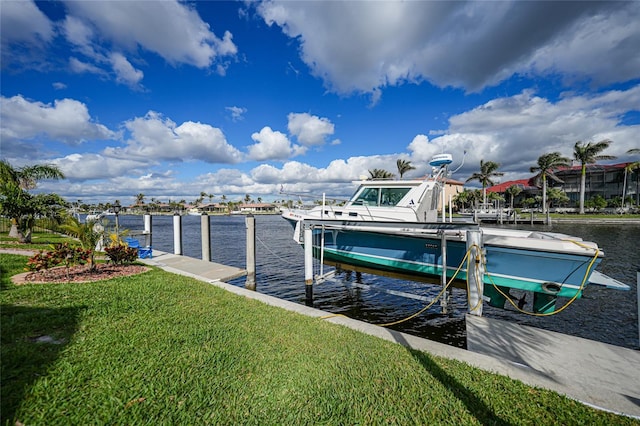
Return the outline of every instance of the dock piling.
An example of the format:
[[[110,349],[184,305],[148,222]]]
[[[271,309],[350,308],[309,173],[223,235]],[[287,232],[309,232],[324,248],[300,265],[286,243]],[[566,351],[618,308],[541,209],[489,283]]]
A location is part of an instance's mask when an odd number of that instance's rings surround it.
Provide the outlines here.
[[[444,230],[440,231],[441,237],[441,260],[442,264],[441,281],[442,289],[446,288],[448,279],[447,276],[447,246],[446,235]],[[440,300],[441,309],[443,314],[448,314],[448,309],[450,296],[450,292],[445,289]]]
[[[174,244],[174,254],[179,255],[183,255],[182,234],[182,217],[176,212],[173,217]]]
[[[151,247],[152,245],[152,216],[148,213],[144,215],[144,231],[143,233],[145,237],[145,247]]]
[[[466,239],[467,249],[471,258],[467,272],[468,294],[469,305],[468,308],[470,314],[478,316],[482,316],[482,309],[484,285],[483,281],[484,273],[483,253],[482,230],[467,230]]]
[[[210,226],[210,220],[209,215],[204,211],[201,216],[201,235],[202,257],[203,260],[211,261],[211,250],[210,243],[211,239]]]
[[[256,291],[256,265],[255,222],[255,218],[253,215],[249,215],[245,218],[246,228],[246,264],[247,276],[245,284],[245,288]]]
[[[307,304],[312,303],[313,297],[313,236],[311,227],[303,223],[304,229],[304,254],[305,288],[305,292],[306,300]]]

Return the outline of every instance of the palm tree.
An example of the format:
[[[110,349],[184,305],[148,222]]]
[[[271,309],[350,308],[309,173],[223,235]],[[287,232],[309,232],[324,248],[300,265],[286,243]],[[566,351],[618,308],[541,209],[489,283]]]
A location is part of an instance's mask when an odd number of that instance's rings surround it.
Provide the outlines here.
[[[605,139],[595,143],[591,142],[584,144],[580,141],[576,142],[574,146],[574,158],[581,163],[580,203],[580,208],[579,213],[584,215],[585,182],[586,180],[586,164],[594,164],[599,160],[605,160],[614,159],[616,156],[604,155],[599,154],[607,148],[613,141]]]
[[[143,193],[138,193],[136,197],[136,205],[138,206],[144,204],[144,200],[145,196]]]
[[[522,188],[516,185],[510,185],[505,191],[506,194],[510,196],[510,206],[511,210],[513,210],[514,204],[514,198],[522,192]]]
[[[562,181],[554,175],[553,170],[563,166],[568,166],[570,162],[569,158],[562,156],[560,152],[553,152],[551,153],[544,154],[537,159],[537,166],[532,166],[530,169],[530,173],[539,172],[536,177],[542,179],[543,195],[542,197],[543,213],[546,213],[547,209],[547,176],[558,182]]]
[[[369,180],[380,179],[390,179],[394,177],[394,175],[390,172],[383,169],[377,169],[377,168],[372,170],[368,170],[370,176]]]
[[[10,184],[15,185],[22,189],[28,190],[36,187],[37,181],[45,179],[64,179],[65,177],[56,165],[42,164],[15,168],[4,160],[0,160],[0,184]]]
[[[637,169],[640,169],[640,161],[636,161],[628,164],[624,170],[624,178],[622,198],[622,205],[624,208],[625,202],[626,193],[627,179],[627,174],[632,172]],[[640,154],[640,149],[636,148],[627,151],[627,154]]]
[[[17,238],[22,241],[26,239],[30,241],[30,225],[33,214],[31,206],[32,199],[26,191],[35,188],[39,180],[48,179],[64,179],[65,177],[62,171],[56,165],[42,164],[15,168],[4,160],[0,160],[0,195],[2,195],[6,205],[12,204],[11,224],[12,224],[8,237]],[[21,219],[24,215],[26,222],[20,226]],[[13,201],[19,201],[14,204]]]
[[[475,180],[479,181],[482,185],[483,204],[486,204],[486,187],[494,185],[493,177],[499,177],[505,174],[496,170],[500,167],[500,164],[492,161],[485,162],[481,158],[480,165],[480,171],[472,174],[472,176],[465,181],[468,182]]]
[[[410,161],[405,160],[401,159],[397,159],[397,169],[401,179],[405,173],[409,171],[414,170],[417,168],[413,166],[412,166]]]
[[[103,232],[99,231],[99,228],[95,226],[97,222],[92,220],[81,223],[76,217],[69,217],[66,223],[60,226],[66,232],[64,233],[76,238],[80,241],[82,248],[90,251],[90,257],[89,261],[91,270],[96,270],[95,253],[96,247],[98,243],[103,237]]]
[[[463,189],[463,191],[457,194],[456,195],[453,199],[453,201],[458,208],[459,209],[464,209],[468,203],[470,203],[472,197],[471,196],[471,191],[467,190],[468,189]]]

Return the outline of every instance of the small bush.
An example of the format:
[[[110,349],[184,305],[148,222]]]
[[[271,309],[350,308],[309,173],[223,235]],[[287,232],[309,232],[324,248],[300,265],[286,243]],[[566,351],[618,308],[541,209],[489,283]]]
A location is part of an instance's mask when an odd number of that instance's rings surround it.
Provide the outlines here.
[[[59,260],[57,256],[51,251],[45,251],[41,250],[36,254],[28,259],[26,268],[25,269],[29,271],[41,271],[49,269],[54,267],[59,264]]]
[[[136,261],[138,256],[138,250],[121,244],[105,247],[105,252],[110,261],[114,264],[128,264],[132,263]]]
[[[74,247],[69,245],[69,243],[59,243],[52,246],[54,250],[48,251],[41,251],[28,259],[26,269],[29,271],[45,271],[49,269],[63,264],[66,268],[68,277],[70,267],[74,265],[83,265],[91,260],[92,251],[81,247]]]

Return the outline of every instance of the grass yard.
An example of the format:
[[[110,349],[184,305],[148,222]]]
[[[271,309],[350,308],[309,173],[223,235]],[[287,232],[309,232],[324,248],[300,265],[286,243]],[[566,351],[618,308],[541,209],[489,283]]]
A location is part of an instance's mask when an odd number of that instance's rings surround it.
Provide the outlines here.
[[[340,326],[273,307],[244,298],[199,281],[158,270],[136,276],[86,284],[38,284],[14,286],[9,277],[23,270],[27,257],[1,253],[1,423],[9,425],[108,424],[245,424],[268,425],[309,424],[387,424],[516,425],[587,424],[591,425],[638,424],[631,419],[600,412],[550,391],[539,389],[453,361],[431,356]]]
[[[50,246],[54,244],[68,242],[79,245],[79,242],[67,236],[54,233],[35,232],[32,236],[32,243],[19,243],[15,238],[11,238],[5,235],[0,235],[0,247],[8,249],[11,248],[29,250],[51,250]]]

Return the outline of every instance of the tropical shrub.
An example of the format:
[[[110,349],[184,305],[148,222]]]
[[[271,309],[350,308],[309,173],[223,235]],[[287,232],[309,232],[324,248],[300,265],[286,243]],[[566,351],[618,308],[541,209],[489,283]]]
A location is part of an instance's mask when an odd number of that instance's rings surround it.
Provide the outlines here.
[[[68,245],[70,243],[59,243],[53,245],[51,251],[40,251],[28,259],[26,269],[30,271],[44,271],[46,276],[47,270],[57,266],[64,265],[66,270],[67,278],[70,281],[69,271],[72,266],[77,265],[84,265],[91,259],[91,251],[80,247]]]
[[[138,256],[138,252],[137,248],[129,247],[123,244],[116,244],[105,247],[105,252],[110,262],[117,265],[122,264],[128,264],[132,263],[136,261]]]
[[[90,253],[89,261],[92,270],[95,269],[95,252],[97,244],[102,240],[104,234],[103,234],[101,225],[94,221],[89,220],[83,223],[78,220],[77,218],[70,216],[64,224],[59,227],[67,234],[78,239],[83,248]]]

